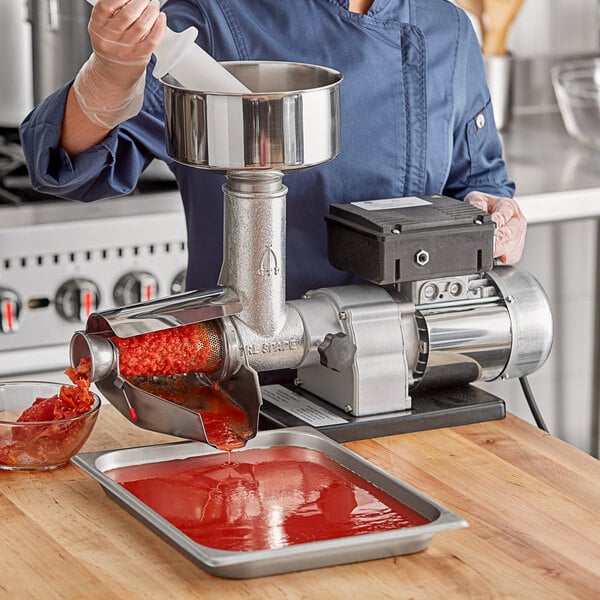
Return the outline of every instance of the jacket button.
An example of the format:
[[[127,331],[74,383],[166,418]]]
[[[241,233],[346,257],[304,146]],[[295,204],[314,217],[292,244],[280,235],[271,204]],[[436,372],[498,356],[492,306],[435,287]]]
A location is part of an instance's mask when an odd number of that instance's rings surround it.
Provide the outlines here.
[[[479,113],[475,118],[475,122],[477,129],[482,129],[485,125],[485,117],[483,113]]]

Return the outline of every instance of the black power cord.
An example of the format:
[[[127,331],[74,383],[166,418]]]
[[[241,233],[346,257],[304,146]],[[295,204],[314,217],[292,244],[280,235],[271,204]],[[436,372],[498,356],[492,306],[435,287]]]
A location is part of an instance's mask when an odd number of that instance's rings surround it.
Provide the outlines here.
[[[546,426],[538,407],[533,395],[531,388],[527,379],[525,376],[519,378],[522,389],[534,419],[538,427],[544,431],[549,432]]]

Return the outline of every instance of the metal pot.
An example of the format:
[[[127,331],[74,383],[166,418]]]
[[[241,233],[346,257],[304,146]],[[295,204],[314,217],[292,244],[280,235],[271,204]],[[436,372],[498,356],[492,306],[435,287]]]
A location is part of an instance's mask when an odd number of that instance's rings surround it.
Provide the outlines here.
[[[92,52],[87,27],[92,8],[88,3],[81,0],[28,0],[32,28],[33,90],[34,102],[37,104],[65,83],[71,80]]]
[[[27,21],[26,0],[0,1],[0,50],[3,58],[0,62],[0,80],[2,84],[0,88],[0,127],[16,128],[33,106],[32,93],[31,66],[31,27]]]
[[[325,67],[289,62],[246,61],[222,63],[251,90],[252,94],[228,94],[206,93],[183,88],[170,76],[163,77],[167,136],[167,152],[177,161],[190,166],[223,171],[246,169],[269,169],[281,171],[304,169],[330,160],[339,154],[339,88],[342,78],[341,73]]]

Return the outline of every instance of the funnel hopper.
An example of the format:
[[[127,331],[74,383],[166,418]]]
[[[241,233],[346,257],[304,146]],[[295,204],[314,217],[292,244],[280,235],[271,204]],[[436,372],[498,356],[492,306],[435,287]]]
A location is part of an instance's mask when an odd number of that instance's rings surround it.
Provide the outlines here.
[[[320,66],[286,62],[243,62],[221,63],[251,90],[253,94],[234,94],[201,92],[185,88],[168,74],[161,80],[164,86],[167,139],[167,151],[173,159],[185,165],[224,172],[251,169],[286,171],[308,168],[335,158],[339,152],[339,86],[343,77],[339,72]]]

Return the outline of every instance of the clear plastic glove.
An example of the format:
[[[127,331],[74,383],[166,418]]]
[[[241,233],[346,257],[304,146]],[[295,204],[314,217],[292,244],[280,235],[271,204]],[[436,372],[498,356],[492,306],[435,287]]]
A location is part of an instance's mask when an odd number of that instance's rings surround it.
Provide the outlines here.
[[[160,0],[98,0],[93,10],[88,27],[93,53],[80,70],[73,85],[73,91],[82,110],[88,119],[103,128],[111,129],[120,123],[138,114],[142,106],[143,101],[146,67],[150,60],[153,51],[160,41],[166,28],[166,17],[160,10]]]
[[[465,197],[465,201],[482,210],[491,214],[492,220],[496,223],[494,257],[498,257],[504,264],[514,264],[520,260],[524,246],[527,227],[527,222],[518,204],[514,199],[495,196],[473,190]]]

